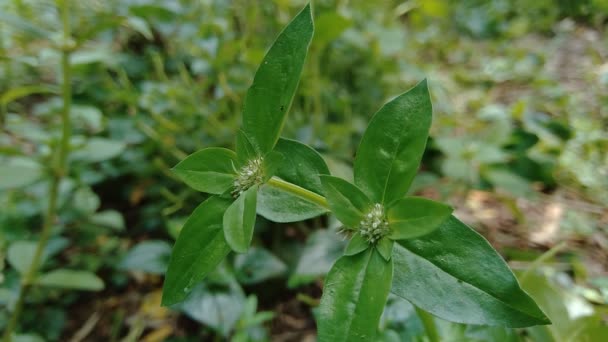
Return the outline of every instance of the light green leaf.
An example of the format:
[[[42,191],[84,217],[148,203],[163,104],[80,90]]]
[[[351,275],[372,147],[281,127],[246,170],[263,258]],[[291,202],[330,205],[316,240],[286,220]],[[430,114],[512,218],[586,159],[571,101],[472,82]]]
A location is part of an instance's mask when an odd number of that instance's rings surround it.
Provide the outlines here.
[[[68,289],[88,291],[99,291],[104,289],[104,284],[103,280],[93,273],[88,271],[84,271],[64,269],[58,269],[41,275],[36,279],[35,283],[41,286],[54,287]]]
[[[223,224],[226,241],[233,251],[240,253],[245,253],[251,244],[256,215],[256,206],[258,185],[254,185],[243,193],[229,206],[224,215]]]
[[[274,278],[282,275],[286,272],[287,268],[284,262],[265,249],[252,247],[244,254],[240,254],[236,255],[234,263],[235,276],[241,284],[254,284],[262,282],[268,279]]]
[[[10,265],[20,273],[25,274],[29,269],[34,257],[38,242],[34,241],[14,241],[9,247],[7,253],[7,259]],[[49,240],[43,252],[39,267],[40,268],[45,262],[49,258],[63,250],[68,244],[68,240],[64,238],[58,237]]]
[[[419,237],[428,234],[434,230],[451,215],[453,208],[447,205],[427,199],[419,197],[407,197],[397,201],[389,208],[387,213],[389,225],[391,229],[390,238],[394,240],[409,239]]]
[[[237,162],[236,154],[232,151],[224,148],[219,148],[214,147],[203,149],[194,153],[187,157],[175,166],[172,170],[188,185],[198,191],[216,194],[222,194],[233,186],[234,179],[236,175],[235,166]]]
[[[121,231],[125,229],[125,222],[123,217],[121,213],[115,210],[107,210],[99,212],[92,215],[90,219],[90,222],[96,225],[113,229],[114,230]]]
[[[369,249],[368,251],[351,256],[344,256],[338,260],[326,278],[320,305],[318,319],[318,341],[323,342],[334,342],[373,341],[376,334],[381,316],[390,290],[393,273],[393,266],[392,261],[386,262],[375,250]]]
[[[344,252],[344,255],[354,255],[359,253],[369,248],[369,242],[358,233],[355,233],[350,240]]]
[[[230,252],[230,248],[226,242],[222,228],[223,214],[233,201],[215,196],[208,199],[197,207],[182,228],[172,252],[164,283],[162,304],[166,306],[183,301],[197,283],[201,281],[209,272],[213,271]]]
[[[255,75],[253,82],[246,95],[243,113],[243,129],[253,144],[263,155],[273,149],[278,139],[288,111],[298,84],[302,68],[313,33],[313,25],[310,4],[301,11],[283,31],[276,40],[264,58]]]
[[[92,163],[104,161],[115,157],[121,154],[124,150],[126,146],[122,141],[119,141],[102,138],[90,138],[84,145],[78,148],[74,148],[70,156],[72,159]]]
[[[36,165],[0,165],[0,190],[4,190],[14,188],[19,188],[30,184],[40,179],[43,173],[40,167]]]
[[[521,327],[551,323],[531,298],[522,290],[513,274],[505,262],[484,238],[451,215],[448,220],[444,221],[436,231],[417,239],[402,240],[395,244],[392,261],[396,264],[392,292],[424,310],[443,319],[459,323],[493,325],[501,325],[509,327]]]
[[[263,164],[264,172],[264,177],[263,181],[265,182],[269,180],[276,172],[284,160],[284,156],[280,153],[276,151],[271,151],[264,156]]]
[[[153,274],[164,274],[167,268],[171,253],[171,247],[167,242],[160,240],[147,240],[135,245],[124,257],[119,266],[120,269],[145,272]]]
[[[349,228],[357,228],[366,213],[370,210],[373,205],[372,201],[356,186],[340,178],[324,175],[320,177],[324,188],[324,192],[333,214],[343,223]]]
[[[236,151],[238,163],[239,167],[246,165],[248,161],[255,159],[261,155],[256,149],[253,145],[250,139],[247,135],[243,130],[239,130],[237,134],[236,141]]]
[[[314,150],[308,146],[294,140],[280,139],[274,150],[282,154],[284,158],[275,173],[277,177],[320,195],[323,193],[319,174],[329,174],[329,170],[322,157]],[[260,189],[258,196],[258,213],[268,219],[275,222],[296,222],[318,216],[326,212],[326,209],[306,200],[268,185],[264,185]]]
[[[362,139],[358,149],[354,165],[354,182],[375,202],[387,205],[405,195],[418,169],[425,147],[431,122],[432,110],[427,84],[425,79],[413,88],[384,105],[373,117]]]

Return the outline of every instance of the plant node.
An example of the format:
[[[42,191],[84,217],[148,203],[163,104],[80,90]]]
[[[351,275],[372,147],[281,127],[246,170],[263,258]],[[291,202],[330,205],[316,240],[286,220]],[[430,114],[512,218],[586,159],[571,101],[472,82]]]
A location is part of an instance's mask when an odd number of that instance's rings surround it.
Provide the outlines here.
[[[248,161],[246,165],[241,168],[237,173],[237,176],[234,182],[234,188],[232,192],[232,196],[236,198],[242,194],[245,191],[254,185],[263,183],[264,176],[263,163],[263,157],[258,157]]]
[[[373,207],[364,217],[360,224],[359,230],[362,237],[363,237],[369,242],[367,243],[373,244],[389,233],[389,226],[384,213],[384,209],[382,205],[377,202]]]

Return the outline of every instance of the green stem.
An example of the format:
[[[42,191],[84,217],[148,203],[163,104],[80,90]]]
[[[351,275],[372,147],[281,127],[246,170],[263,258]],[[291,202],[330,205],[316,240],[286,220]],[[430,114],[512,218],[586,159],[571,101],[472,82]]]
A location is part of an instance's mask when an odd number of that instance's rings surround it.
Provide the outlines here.
[[[44,217],[42,230],[40,236],[32,261],[26,273],[22,279],[21,289],[16,303],[13,312],[2,337],[2,342],[11,342],[13,333],[17,326],[18,321],[24,306],[26,297],[34,282],[43,258],[43,254],[51,234],[57,208],[57,200],[60,182],[69,172],[67,161],[68,156],[71,131],[70,114],[72,91],[70,82],[71,78],[70,59],[71,50],[66,46],[62,51],[61,65],[63,78],[62,83],[63,109],[61,114],[62,128],[62,134],[60,144],[57,153],[58,157],[54,160],[53,170],[49,193],[49,200],[47,210]],[[68,0],[59,0],[58,3],[61,9],[61,15],[63,26],[64,40],[68,41],[71,36]]]
[[[427,312],[417,307],[415,309],[417,314],[422,322],[424,326],[427,336],[431,342],[439,342],[440,340],[438,331],[436,326],[435,321],[433,316]]]
[[[312,203],[316,204],[329,210],[330,208],[326,198],[318,194],[294,184],[288,182],[276,177],[272,177],[267,183],[269,185],[273,187],[277,188],[295,195],[299,197]]]

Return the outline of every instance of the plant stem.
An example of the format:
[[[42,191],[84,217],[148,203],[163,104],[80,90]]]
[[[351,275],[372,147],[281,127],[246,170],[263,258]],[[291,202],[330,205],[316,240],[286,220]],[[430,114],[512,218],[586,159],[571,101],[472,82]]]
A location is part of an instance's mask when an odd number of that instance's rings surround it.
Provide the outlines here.
[[[62,50],[61,66],[62,72],[62,86],[63,108],[61,115],[62,132],[60,144],[56,152],[57,158],[53,160],[52,172],[52,176],[49,193],[49,200],[47,210],[44,217],[42,230],[40,236],[32,261],[26,273],[22,279],[20,292],[12,314],[2,338],[2,342],[10,342],[17,325],[20,316],[23,309],[26,297],[34,282],[43,258],[43,254],[51,234],[57,208],[57,200],[60,182],[68,173],[67,157],[69,152],[69,147],[71,132],[70,114],[71,102],[72,97],[70,59],[71,50],[66,44]],[[61,10],[61,17],[63,25],[63,30],[64,38],[66,42],[71,38],[69,11],[69,0],[58,0],[58,4]]]
[[[269,185],[276,188],[295,195],[299,197],[312,203],[316,204],[329,210],[329,205],[325,197],[296,185],[276,177],[272,177],[267,183]]]
[[[416,312],[423,324],[428,338],[429,338],[430,342],[440,342],[438,331],[436,326],[435,321],[433,316],[427,312],[417,307],[415,307]]]

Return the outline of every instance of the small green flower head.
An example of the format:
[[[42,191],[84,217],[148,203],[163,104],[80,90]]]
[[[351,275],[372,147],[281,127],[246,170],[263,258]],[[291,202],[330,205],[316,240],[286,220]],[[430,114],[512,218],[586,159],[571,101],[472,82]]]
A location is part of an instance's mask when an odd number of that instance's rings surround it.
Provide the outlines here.
[[[364,217],[361,221],[359,229],[361,236],[367,240],[369,244],[374,244],[389,233],[390,229],[387,221],[385,215],[384,208],[380,203],[376,203],[368,213]]]
[[[264,176],[263,157],[258,157],[248,161],[241,169],[237,171],[237,175],[234,181],[234,188],[232,192],[232,196],[236,198],[241,195],[244,191],[257,184],[262,184],[264,181]]]

